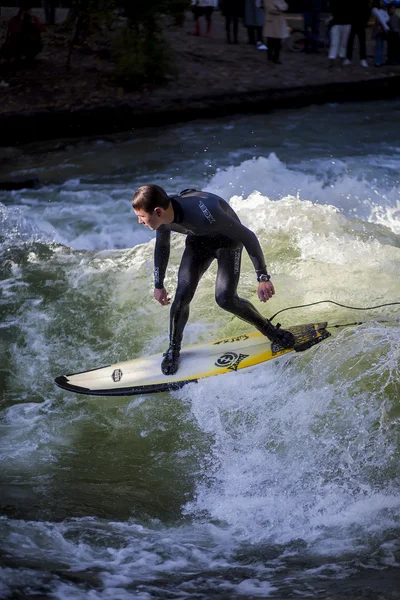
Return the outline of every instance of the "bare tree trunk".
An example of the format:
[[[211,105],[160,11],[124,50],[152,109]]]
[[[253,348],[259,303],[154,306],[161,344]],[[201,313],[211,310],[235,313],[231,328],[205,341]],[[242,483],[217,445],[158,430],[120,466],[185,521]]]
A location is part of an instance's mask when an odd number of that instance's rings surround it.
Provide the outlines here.
[[[43,4],[45,13],[45,19],[47,24],[50,25],[54,25],[55,23],[56,0],[43,0]]]
[[[71,64],[71,58],[73,47],[75,44],[77,40],[79,33],[81,19],[79,15],[75,20],[74,26],[69,46],[69,50],[67,59],[66,68],[68,70],[70,70]]]

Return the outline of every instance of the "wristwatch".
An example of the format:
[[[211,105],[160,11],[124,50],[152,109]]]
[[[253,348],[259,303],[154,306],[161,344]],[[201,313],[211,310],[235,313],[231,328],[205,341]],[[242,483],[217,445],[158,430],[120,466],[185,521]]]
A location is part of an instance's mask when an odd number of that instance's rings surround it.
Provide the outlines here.
[[[271,277],[269,274],[261,274],[257,276],[257,281],[260,282],[266,282],[270,281]]]

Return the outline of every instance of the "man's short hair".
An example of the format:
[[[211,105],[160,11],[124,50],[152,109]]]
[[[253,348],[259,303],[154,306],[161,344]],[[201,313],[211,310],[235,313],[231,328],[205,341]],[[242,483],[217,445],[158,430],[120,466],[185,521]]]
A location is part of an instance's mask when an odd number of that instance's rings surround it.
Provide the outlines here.
[[[132,203],[133,208],[137,210],[143,210],[148,213],[152,213],[157,206],[166,210],[169,207],[170,199],[164,189],[157,185],[153,184],[140,186],[133,196]]]

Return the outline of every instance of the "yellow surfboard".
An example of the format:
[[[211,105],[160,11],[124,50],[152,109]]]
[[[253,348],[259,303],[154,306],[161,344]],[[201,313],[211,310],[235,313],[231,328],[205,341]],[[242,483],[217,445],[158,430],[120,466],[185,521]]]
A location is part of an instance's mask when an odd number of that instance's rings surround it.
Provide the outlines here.
[[[295,326],[288,328],[295,336],[294,348],[283,349],[258,332],[238,335],[200,344],[184,347],[181,351],[179,369],[175,375],[166,376],[161,373],[160,365],[163,357],[161,353],[110,365],[87,371],[57,377],[55,381],[58,386],[69,391],[89,395],[112,396],[131,395],[167,391],[180,388],[188,383],[207,377],[228,373],[233,374],[239,370],[245,369],[294,351],[302,351],[332,335],[326,330],[327,322]]]

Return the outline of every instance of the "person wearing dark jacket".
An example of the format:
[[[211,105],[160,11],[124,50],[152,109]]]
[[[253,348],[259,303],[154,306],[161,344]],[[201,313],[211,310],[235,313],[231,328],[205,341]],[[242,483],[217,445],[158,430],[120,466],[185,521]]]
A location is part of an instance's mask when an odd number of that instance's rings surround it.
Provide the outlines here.
[[[304,22],[304,27],[306,38],[304,51],[307,53],[318,53],[318,46],[320,30],[320,22],[323,5],[323,0],[306,0],[303,2],[304,8],[303,16]]]
[[[244,0],[221,0],[220,5],[221,11],[225,19],[225,26],[227,43],[232,43],[231,32],[232,27],[233,39],[233,43],[238,44],[238,26],[239,18],[243,16],[244,8]]]
[[[1,49],[1,54],[6,60],[10,60],[14,59],[19,62],[23,57],[28,61],[33,61],[37,54],[41,51],[42,47],[41,33],[44,31],[44,27],[37,17],[31,15],[31,7],[27,4],[23,4],[19,10],[17,15],[9,20],[5,43]]]
[[[400,64],[400,18],[396,11],[396,5],[393,3],[389,3],[387,7],[389,18],[389,31],[387,32],[388,40],[388,64],[392,65],[396,65]]]
[[[347,54],[346,59],[343,64],[347,65],[351,64],[355,37],[358,36],[359,45],[360,65],[363,67],[368,67],[368,64],[366,60],[366,28],[370,15],[370,5],[369,0],[351,0],[348,4],[348,8],[350,15],[351,30],[350,33],[347,48]]]
[[[244,0],[244,26],[246,27],[248,35],[248,44],[257,45],[258,49],[266,50],[267,48],[263,43],[262,34],[262,30],[264,22],[264,13],[261,0]]]
[[[241,223],[238,216],[227,202],[215,194],[190,189],[173,196],[168,196],[164,189],[153,184],[140,187],[133,196],[132,207],[140,223],[156,231],[156,242],[154,256],[154,297],[163,306],[169,305],[170,301],[164,285],[164,279],[169,259],[171,231],[186,235],[186,244],[179,269],[177,289],[170,313],[170,345],[163,358],[161,369],[165,375],[173,375],[178,369],[180,352],[184,328],[189,316],[189,306],[201,278],[215,258],[218,266],[215,294],[217,304],[222,308],[251,324],[275,344],[277,349],[292,348],[295,341],[293,333],[273,326],[250,302],[237,296],[237,288],[239,280],[242,249],[245,247],[254,266],[258,283],[257,293],[260,301],[267,302],[275,293],[274,286],[268,273],[260,244],[255,234]]]

